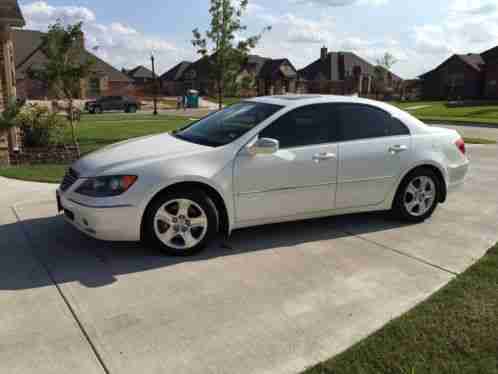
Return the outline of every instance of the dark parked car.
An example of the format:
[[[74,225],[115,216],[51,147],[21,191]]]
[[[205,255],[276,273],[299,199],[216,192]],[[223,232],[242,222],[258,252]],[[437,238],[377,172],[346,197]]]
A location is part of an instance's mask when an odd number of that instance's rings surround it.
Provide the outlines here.
[[[85,104],[85,108],[88,112],[93,114],[98,113],[102,113],[105,111],[123,111],[127,113],[134,113],[140,109],[141,105],[138,101],[133,98],[128,97],[124,96],[105,96],[107,97],[102,97],[94,101],[90,101]]]

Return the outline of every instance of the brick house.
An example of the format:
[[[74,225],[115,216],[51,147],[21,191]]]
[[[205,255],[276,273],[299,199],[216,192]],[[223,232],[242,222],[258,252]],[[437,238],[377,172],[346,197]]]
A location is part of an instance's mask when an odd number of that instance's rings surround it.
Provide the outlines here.
[[[14,43],[17,87],[18,87],[18,97],[26,99],[53,99],[54,95],[41,83],[28,78],[27,73],[31,67],[41,67],[47,61],[46,57],[41,50],[43,32],[27,30],[13,30],[12,35]],[[82,59],[92,58],[95,62],[93,67],[91,76],[87,79],[81,82],[80,99],[89,99],[101,96],[134,95],[134,87],[132,79],[101,59],[86,50],[84,44],[84,37],[81,42]]]
[[[480,54],[455,54],[449,58],[436,68],[420,76],[422,83],[422,95],[424,99],[478,99],[483,97],[483,91],[485,83],[486,62]]]
[[[249,55],[246,62],[236,78],[236,81],[241,87],[239,94],[242,96],[248,96],[282,94],[288,92],[296,92],[297,82],[297,71],[288,59],[270,59],[255,55]],[[201,95],[216,95],[216,89],[209,57],[204,57],[192,63],[188,62],[182,62],[166,72],[160,78],[162,93],[167,95],[176,96],[184,94],[187,89],[195,89],[199,91]]]
[[[141,65],[129,70],[123,68],[121,72],[125,74],[132,80],[135,90],[136,96],[145,96],[152,95],[154,91],[155,77],[154,73],[149,69],[142,65]]]
[[[25,22],[19,6],[16,0],[3,0],[0,4],[0,111],[4,111],[5,103],[16,99],[17,92],[16,88],[15,53],[14,44],[12,38],[12,31],[11,27],[23,27]],[[9,164],[9,152],[18,148],[16,131],[13,129],[10,131],[0,131],[0,165],[4,165]]]
[[[290,93],[298,93],[298,72],[296,69],[288,59],[266,59],[256,76],[258,95],[262,96],[267,95],[276,95]]]
[[[320,58],[299,71],[299,78],[305,88],[302,88],[310,93],[348,95],[356,93],[366,96],[373,94],[375,91],[375,66],[355,54],[351,52],[329,52],[326,47],[322,47],[320,53]],[[388,71],[385,75],[385,86],[397,91],[402,83],[402,79],[392,72]]]
[[[481,54],[482,57],[485,62],[484,77],[484,97],[491,99],[498,99],[498,47],[495,47]]]
[[[160,88],[163,95],[170,96],[180,96],[185,93],[185,89],[183,83],[183,72],[193,63],[186,61],[182,61],[167,71],[159,77]]]

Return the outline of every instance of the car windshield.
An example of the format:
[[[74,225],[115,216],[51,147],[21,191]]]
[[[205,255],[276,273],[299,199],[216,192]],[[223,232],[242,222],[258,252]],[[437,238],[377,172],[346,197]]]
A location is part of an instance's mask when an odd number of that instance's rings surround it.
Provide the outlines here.
[[[228,107],[223,110],[212,114],[194,123],[188,127],[175,133],[175,137],[184,140],[198,144],[215,147],[225,145],[234,141],[258,125],[281,109],[281,106],[263,103],[249,102],[241,102]]]

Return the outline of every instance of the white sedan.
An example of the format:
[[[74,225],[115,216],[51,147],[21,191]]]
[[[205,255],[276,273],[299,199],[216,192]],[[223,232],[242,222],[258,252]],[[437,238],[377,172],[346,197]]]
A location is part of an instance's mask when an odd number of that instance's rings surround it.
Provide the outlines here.
[[[229,235],[234,229],[271,223],[369,211],[389,211],[398,218],[413,222],[421,222],[431,216],[439,203],[445,202],[448,191],[462,184],[469,167],[463,140],[456,131],[427,126],[407,113],[387,104],[358,98],[338,96],[305,96],[264,97],[243,101],[213,114],[174,133],[148,136],[112,145],[84,157],[72,165],[57,192],[59,210],[63,211],[67,221],[83,232],[97,239],[117,241],[145,241],[169,254],[188,255],[198,252],[219,234]]]

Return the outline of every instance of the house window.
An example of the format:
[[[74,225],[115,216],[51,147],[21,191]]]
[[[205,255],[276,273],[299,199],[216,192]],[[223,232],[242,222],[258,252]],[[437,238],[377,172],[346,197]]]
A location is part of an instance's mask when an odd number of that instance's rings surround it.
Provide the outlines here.
[[[101,92],[100,87],[100,79],[95,77],[89,79],[88,90],[88,96],[91,97],[96,97],[100,96]]]

